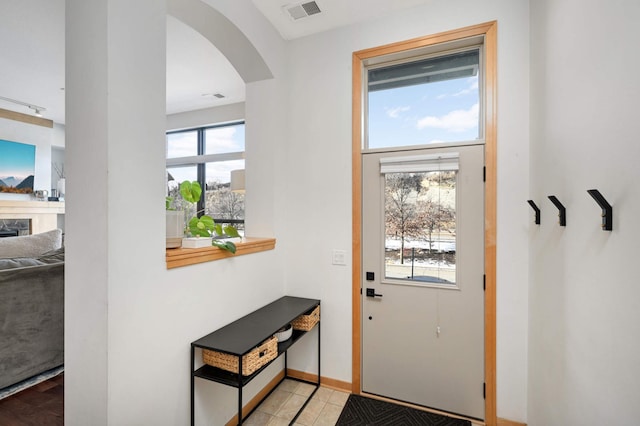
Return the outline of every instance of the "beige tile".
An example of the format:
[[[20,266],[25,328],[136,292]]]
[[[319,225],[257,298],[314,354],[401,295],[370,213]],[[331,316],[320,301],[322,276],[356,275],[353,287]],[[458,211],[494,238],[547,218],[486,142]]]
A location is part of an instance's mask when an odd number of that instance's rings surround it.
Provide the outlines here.
[[[306,400],[306,397],[298,395],[292,394],[285,403],[276,414],[276,417],[285,419],[291,421],[296,414],[302,406]]]
[[[346,392],[338,391],[334,391],[327,402],[339,406],[343,408],[350,394]]]
[[[314,426],[335,426],[340,415],[342,411],[343,407],[332,404],[327,403],[322,410],[318,418],[314,424]]]
[[[326,403],[322,401],[315,399],[311,399],[307,405],[296,421],[296,424],[304,426],[312,426],[320,414]]]
[[[267,424],[267,426],[288,426],[289,424],[289,420],[283,419],[284,418],[273,417]]]
[[[267,399],[260,404],[257,410],[268,414],[275,415],[282,407],[292,394],[289,392],[282,391],[277,388]]]
[[[302,383],[294,380],[289,379],[285,379],[283,382],[278,385],[277,389],[280,390],[293,393],[297,393],[296,391],[298,388]]]
[[[316,387],[315,385],[312,385],[308,383],[304,383],[300,382],[297,388],[294,393],[299,394],[297,395],[307,396],[311,395],[311,394]]]
[[[259,411],[254,411],[246,421],[247,422],[243,421],[243,424],[250,426],[266,426],[273,417],[272,415]]]
[[[333,390],[324,387],[320,387],[316,392],[312,398],[317,399],[321,401],[327,402],[331,396],[333,392]]]

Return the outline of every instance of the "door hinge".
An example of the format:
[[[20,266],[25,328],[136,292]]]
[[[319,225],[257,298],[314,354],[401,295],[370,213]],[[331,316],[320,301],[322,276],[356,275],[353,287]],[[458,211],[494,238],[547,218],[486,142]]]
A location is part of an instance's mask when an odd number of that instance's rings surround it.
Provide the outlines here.
[[[483,182],[486,182],[486,166],[483,166]]]
[[[486,274],[484,274],[483,277],[483,290],[487,291],[486,290]]]
[[[483,383],[483,399],[486,399],[486,383]]]

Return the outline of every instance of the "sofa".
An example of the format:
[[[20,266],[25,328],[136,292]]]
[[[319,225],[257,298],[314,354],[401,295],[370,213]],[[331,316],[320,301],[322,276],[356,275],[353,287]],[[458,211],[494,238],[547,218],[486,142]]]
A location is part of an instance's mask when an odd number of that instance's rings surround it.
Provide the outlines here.
[[[64,361],[64,250],[61,230],[56,230],[48,233],[17,237],[0,238],[0,390],[62,365]]]

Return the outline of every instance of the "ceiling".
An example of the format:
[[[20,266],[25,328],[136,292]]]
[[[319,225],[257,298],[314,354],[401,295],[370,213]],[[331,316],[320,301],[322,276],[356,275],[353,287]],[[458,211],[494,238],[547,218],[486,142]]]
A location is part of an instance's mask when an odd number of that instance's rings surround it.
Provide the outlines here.
[[[24,103],[46,108],[42,116],[58,123],[65,123],[64,106],[64,16],[65,0],[29,0],[25,1],[0,1],[0,51],[3,55],[0,71],[0,97],[13,99]],[[167,16],[167,114],[200,109],[244,101],[245,83],[223,55],[199,33],[175,18]],[[428,0],[315,0],[322,13],[293,21],[283,6],[300,3],[287,0],[250,0],[253,4],[271,23],[285,40],[290,40],[363,21],[374,19],[396,10],[434,1]],[[26,113],[34,113],[27,107],[0,99],[0,108]],[[212,95],[221,94],[223,98]],[[249,0],[243,0],[250,6]]]

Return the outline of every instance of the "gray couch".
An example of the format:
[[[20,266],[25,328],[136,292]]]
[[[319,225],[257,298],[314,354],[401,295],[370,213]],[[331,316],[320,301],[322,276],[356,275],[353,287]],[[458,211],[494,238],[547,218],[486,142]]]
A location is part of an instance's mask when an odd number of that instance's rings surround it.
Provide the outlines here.
[[[35,257],[8,259],[0,259],[0,390],[41,373],[62,365],[64,361],[64,248],[60,248]]]

